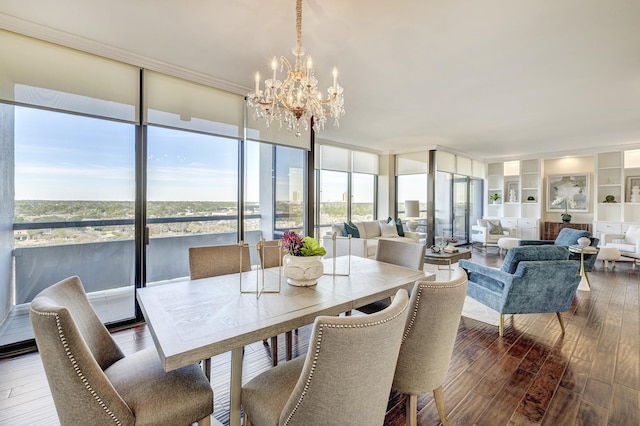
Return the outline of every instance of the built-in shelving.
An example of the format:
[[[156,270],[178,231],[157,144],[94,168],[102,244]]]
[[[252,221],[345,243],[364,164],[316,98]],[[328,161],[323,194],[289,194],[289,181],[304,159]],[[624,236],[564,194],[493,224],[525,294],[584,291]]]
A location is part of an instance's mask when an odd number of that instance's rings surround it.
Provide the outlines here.
[[[624,232],[631,222],[640,222],[640,200],[636,201],[632,194],[632,186],[640,186],[640,150],[628,150],[624,151],[605,152],[597,154],[596,174],[594,227],[594,236],[600,238],[601,233],[619,233]],[[614,198],[607,202],[607,196]]]

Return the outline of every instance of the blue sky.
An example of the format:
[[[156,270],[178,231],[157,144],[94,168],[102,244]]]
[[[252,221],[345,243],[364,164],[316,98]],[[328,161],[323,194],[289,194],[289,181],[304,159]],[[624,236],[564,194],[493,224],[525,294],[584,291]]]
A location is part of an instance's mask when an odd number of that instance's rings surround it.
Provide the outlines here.
[[[85,200],[134,200],[134,187],[135,129],[133,125],[29,108],[15,107],[15,134],[16,199]],[[220,201],[235,200],[237,196],[237,143],[232,140],[167,129],[149,127],[148,158],[148,199],[152,201],[171,200]],[[248,185],[248,200],[258,200],[257,185]],[[257,155],[256,150],[247,154]],[[256,174],[248,179],[256,179]]]

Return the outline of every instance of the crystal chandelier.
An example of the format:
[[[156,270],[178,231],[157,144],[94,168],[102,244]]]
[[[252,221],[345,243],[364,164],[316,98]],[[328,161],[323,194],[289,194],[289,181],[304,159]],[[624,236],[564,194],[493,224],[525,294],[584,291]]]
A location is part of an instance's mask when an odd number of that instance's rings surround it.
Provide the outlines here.
[[[255,91],[249,93],[247,101],[250,108],[254,108],[254,119],[264,118],[268,128],[271,121],[277,120],[282,128],[285,124],[288,131],[293,132],[299,137],[301,120],[306,131],[311,121],[315,132],[323,129],[329,115],[334,118],[334,125],[339,127],[339,118],[345,114],[343,94],[343,89],[337,82],[337,68],[333,68],[333,85],[327,88],[327,98],[323,99],[322,91],[318,89],[318,82],[315,77],[312,60],[310,56],[303,59],[305,52],[302,46],[302,0],[296,0],[296,47],[291,51],[295,56],[295,66],[294,68],[284,56],[280,56],[280,73],[287,67],[287,75],[283,82],[277,79],[277,60],[274,56],[271,65],[273,73],[271,80],[266,78],[264,91],[260,89],[260,73],[255,74]]]

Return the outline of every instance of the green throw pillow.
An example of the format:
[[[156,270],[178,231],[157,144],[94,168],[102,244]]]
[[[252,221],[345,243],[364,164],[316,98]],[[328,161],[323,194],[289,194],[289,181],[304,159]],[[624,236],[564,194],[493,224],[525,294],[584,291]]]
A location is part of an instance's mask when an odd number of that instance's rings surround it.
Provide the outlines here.
[[[488,228],[489,230],[489,234],[494,235],[504,235],[504,231],[502,227],[500,222],[498,220],[496,223],[490,222],[492,221],[487,221]]]

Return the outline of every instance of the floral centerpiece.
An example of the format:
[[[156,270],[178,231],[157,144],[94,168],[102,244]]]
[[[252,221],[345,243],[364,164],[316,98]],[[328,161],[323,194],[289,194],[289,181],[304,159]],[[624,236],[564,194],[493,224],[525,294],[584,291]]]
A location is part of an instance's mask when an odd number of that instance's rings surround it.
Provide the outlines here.
[[[292,231],[288,231],[283,235],[282,242],[283,250],[288,254],[294,256],[323,256],[326,254],[326,250],[319,243],[316,239],[310,236],[302,237],[298,234]]]
[[[287,278],[288,283],[295,286],[309,286],[317,284],[319,278],[323,275],[324,266],[320,258],[326,254],[326,250],[320,245],[316,239],[310,236],[302,237],[298,234],[289,230],[283,235],[282,242],[283,249],[286,254],[283,259],[284,273]]]

